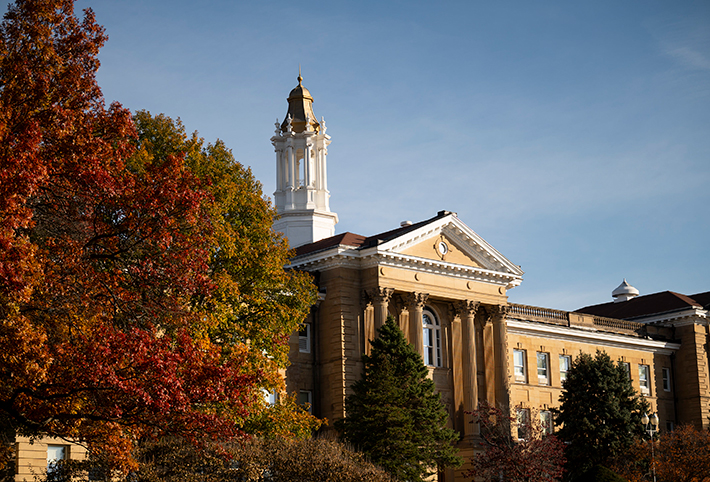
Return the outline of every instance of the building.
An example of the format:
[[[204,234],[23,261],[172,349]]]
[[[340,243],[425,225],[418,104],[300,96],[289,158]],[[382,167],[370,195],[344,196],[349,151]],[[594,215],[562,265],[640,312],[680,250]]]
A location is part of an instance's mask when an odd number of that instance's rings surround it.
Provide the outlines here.
[[[452,212],[442,211],[419,223],[404,222],[390,231],[366,237],[352,233],[333,234],[337,216],[329,211],[326,171],[327,146],[330,142],[323,122],[316,122],[312,106],[313,98],[298,76],[298,86],[289,94],[287,115],[271,139],[276,151],[277,187],[274,197],[279,216],[274,229],[285,233],[296,252],[289,267],[312,272],[320,294],[319,301],[291,342],[291,364],[286,373],[287,391],[298,392],[301,400],[310,403],[314,414],[332,420],[345,416],[344,403],[349,387],[362,376],[362,355],[370,352],[370,341],[389,314],[395,317],[410,343],[422,355],[450,416],[450,425],[461,433],[460,452],[467,459],[476,447],[477,430],[467,414],[481,400],[517,408],[519,417],[537,416],[551,429],[550,409],[557,406],[566,372],[576,355],[601,349],[626,366],[634,388],[648,400],[665,430],[685,421],[707,428],[709,422],[710,398],[707,345],[710,340],[707,315],[710,292],[689,297],[669,292],[642,296],[625,281],[613,294],[617,301],[570,312],[508,303],[507,292],[522,282],[523,271],[472,230]],[[457,472],[440,473],[440,480],[457,480]]]

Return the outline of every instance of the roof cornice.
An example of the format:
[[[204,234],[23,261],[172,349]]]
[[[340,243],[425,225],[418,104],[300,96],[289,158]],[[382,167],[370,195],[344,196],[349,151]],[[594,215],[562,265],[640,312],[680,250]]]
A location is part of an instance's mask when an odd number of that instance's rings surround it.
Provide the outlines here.
[[[400,235],[392,239],[364,249],[357,246],[339,245],[293,258],[287,267],[311,271],[332,269],[345,266],[356,268],[364,268],[386,266],[456,277],[468,280],[484,282],[511,288],[521,284],[523,271],[508,260],[494,248],[458,219],[455,214],[451,213],[440,218],[431,221],[418,228]],[[481,262],[484,267],[476,267],[409,255],[400,252],[426,239],[441,233],[447,235],[471,258]]]
[[[646,351],[664,355],[670,355],[681,348],[679,343],[655,340],[637,336],[617,334],[586,329],[580,329],[531,321],[511,320],[509,318],[506,322],[509,333],[514,334],[532,336],[542,336],[548,339],[554,339],[571,342],[590,343],[599,346],[604,346],[622,349],[632,349]]]

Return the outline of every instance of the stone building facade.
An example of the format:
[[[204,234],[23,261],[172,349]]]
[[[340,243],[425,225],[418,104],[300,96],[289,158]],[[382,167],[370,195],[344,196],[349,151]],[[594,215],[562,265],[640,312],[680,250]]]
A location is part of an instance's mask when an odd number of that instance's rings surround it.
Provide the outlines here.
[[[710,329],[708,321],[710,291],[689,296],[669,291],[642,296],[625,281],[611,293],[616,300],[571,312],[508,303],[507,291],[522,283],[523,272],[450,211],[440,211],[429,219],[416,223],[405,222],[389,231],[368,237],[350,233],[334,234],[338,216],[330,211],[327,181],[327,148],[331,141],[323,119],[318,123],[312,107],[313,100],[299,73],[298,84],[288,96],[288,113],[271,138],[276,152],[277,188],[273,198],[279,215],[273,229],[285,233],[296,252],[288,268],[312,272],[320,297],[299,331],[291,335],[290,366],[286,372],[286,388],[310,404],[314,414],[332,421],[345,416],[344,402],[351,385],[360,378],[363,367],[362,356],[370,352],[370,342],[388,315],[394,316],[409,341],[422,356],[449,413],[449,425],[461,434],[460,454],[468,460],[477,445],[476,426],[467,414],[481,400],[515,409],[522,418],[536,416],[549,425],[550,409],[557,406],[568,364],[579,354],[602,350],[626,366],[634,388],[649,401],[652,411],[658,414],[661,430],[670,430],[682,422],[705,428],[710,427]],[[58,440],[46,439],[34,442],[18,437],[16,481],[33,479],[59,458],[85,458],[85,448]],[[439,481],[460,480],[461,470],[440,472]]]
[[[362,376],[362,356],[370,351],[370,342],[388,315],[393,315],[409,341],[422,356],[450,415],[449,425],[461,433],[460,452],[468,460],[477,445],[476,427],[466,413],[476,407],[479,400],[514,408],[520,417],[536,416],[552,430],[550,410],[557,406],[567,368],[576,355],[602,350],[625,365],[634,388],[645,397],[659,417],[661,430],[667,430],[682,422],[708,427],[710,398],[708,362],[710,292],[689,297],[673,293],[642,296],[625,282],[613,292],[616,301],[571,312],[508,303],[507,292],[522,282],[523,271],[484,240],[452,212],[440,211],[432,218],[416,223],[405,222],[388,232],[366,237],[352,233],[322,236],[312,229],[289,241],[296,251],[289,268],[312,272],[321,297],[300,330],[291,337],[291,365],[286,372],[287,391],[298,392],[301,400],[310,403],[314,414],[332,420],[345,416],[344,403],[350,386]],[[272,139],[277,153],[277,230],[287,233],[292,208],[278,199],[312,198],[317,185],[282,182],[298,170],[298,163],[289,159],[318,159],[302,165],[304,179],[316,179],[325,173],[327,151],[314,141],[295,157],[282,147],[304,133],[312,138],[321,134],[311,107],[313,99],[299,78],[299,86],[290,93],[288,114]],[[314,226],[324,217],[329,192],[324,187],[319,194],[320,204],[299,209],[299,227],[312,213]],[[439,473],[439,480],[459,480],[461,470]],[[324,178],[318,186],[327,186]]]

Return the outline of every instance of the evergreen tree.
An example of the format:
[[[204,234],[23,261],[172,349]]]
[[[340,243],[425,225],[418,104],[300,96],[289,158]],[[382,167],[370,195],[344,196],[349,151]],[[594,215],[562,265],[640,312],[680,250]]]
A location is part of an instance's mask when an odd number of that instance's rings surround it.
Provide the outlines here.
[[[605,352],[597,351],[595,357],[583,353],[573,361],[563,386],[563,391],[560,400],[561,404],[555,418],[555,423],[562,426],[557,435],[568,444],[566,452],[569,473],[572,478],[599,464],[603,465],[608,464],[613,457],[626,450],[643,431],[641,420],[643,413],[648,412],[649,406],[647,402],[637,396],[626,371],[621,363],[615,364]]]
[[[432,381],[427,377],[428,371],[421,358],[408,343],[391,315],[372,343],[371,356],[364,356],[364,371],[362,379],[353,385],[353,392],[346,400],[346,418],[337,422],[336,426],[342,433],[345,439],[370,457],[372,461],[402,481],[421,481],[438,468],[461,465],[462,461],[453,445],[457,438],[456,432],[446,427],[448,416]]]

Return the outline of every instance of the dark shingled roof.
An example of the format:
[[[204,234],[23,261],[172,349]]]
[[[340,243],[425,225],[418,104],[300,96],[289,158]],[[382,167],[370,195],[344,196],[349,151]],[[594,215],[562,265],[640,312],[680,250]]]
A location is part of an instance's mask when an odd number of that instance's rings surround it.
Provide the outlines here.
[[[630,319],[693,308],[702,308],[707,306],[710,301],[710,292],[698,294],[691,297],[681,294],[669,291],[665,291],[657,293],[635,297],[629,300],[620,302],[612,302],[585,307],[575,311],[581,313],[585,313],[604,317],[622,319]],[[701,298],[703,301],[696,299]]]
[[[296,257],[321,251],[343,245],[353,247],[357,249],[366,249],[380,244],[412,231],[452,213],[448,211],[439,211],[437,216],[424,221],[404,226],[382,233],[367,237],[348,232],[320,240],[315,242],[300,246],[295,249]]]

